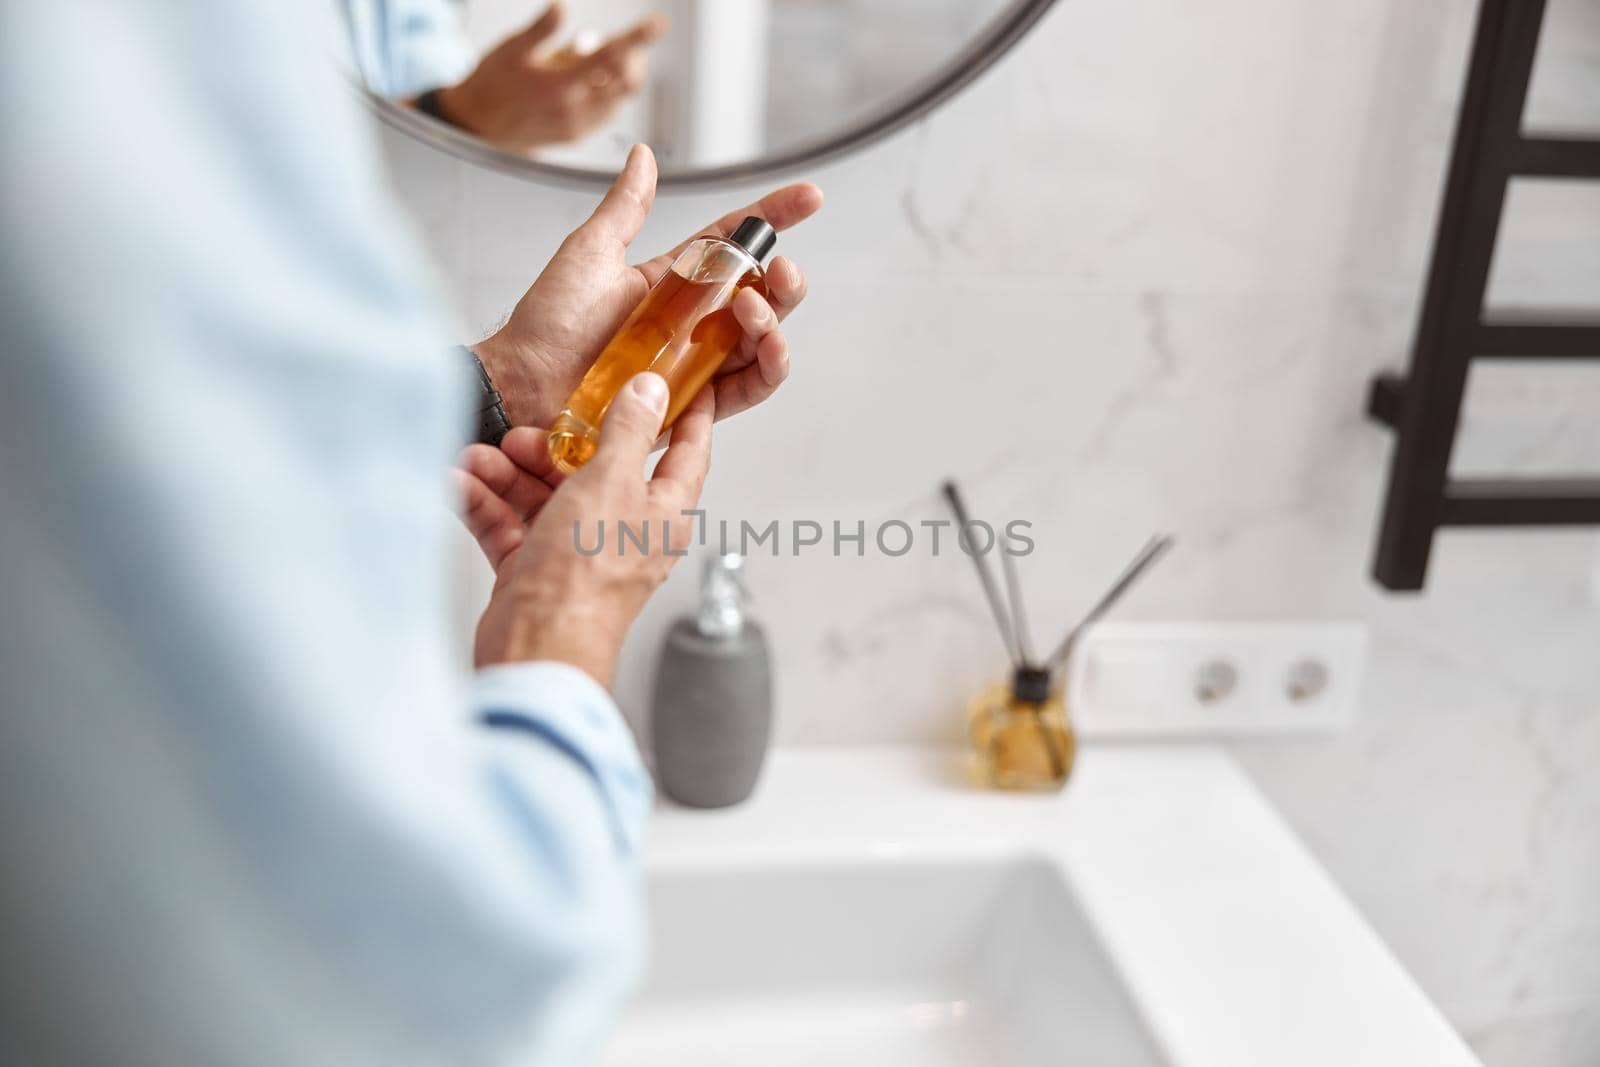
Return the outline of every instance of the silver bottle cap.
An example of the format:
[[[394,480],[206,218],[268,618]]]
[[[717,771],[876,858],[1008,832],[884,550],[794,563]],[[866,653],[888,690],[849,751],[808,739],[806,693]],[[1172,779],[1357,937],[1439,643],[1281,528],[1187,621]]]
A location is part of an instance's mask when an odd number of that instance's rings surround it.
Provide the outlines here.
[[[746,592],[742,577],[745,558],[735,552],[707,558],[702,577],[700,606],[696,622],[697,630],[706,637],[727,638],[736,636],[744,629]]]

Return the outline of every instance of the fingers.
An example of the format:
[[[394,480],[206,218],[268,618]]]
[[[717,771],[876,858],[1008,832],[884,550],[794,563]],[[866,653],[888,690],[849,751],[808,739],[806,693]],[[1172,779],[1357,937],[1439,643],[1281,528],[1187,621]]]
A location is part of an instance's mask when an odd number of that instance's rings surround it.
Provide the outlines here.
[[[638,90],[647,66],[645,49],[667,31],[668,21],[664,15],[657,13],[648,15],[626,30],[618,34],[593,51],[574,60],[572,68],[578,81],[605,96],[621,97]]]
[[[737,353],[728,361],[714,381],[717,420],[739,413],[768,399],[787,378],[790,371],[788,344],[775,312],[754,290],[739,293],[733,304],[734,315],[745,335]]]
[[[674,423],[671,432],[671,443],[656,467],[651,480],[653,490],[666,493],[679,507],[690,507],[698,500],[710,465],[711,427],[716,411],[714,390],[702,388],[696,395]]]
[[[657,174],[655,158],[647,145],[637,144],[632,148],[620,173],[590,217],[572,236],[625,247],[637,236],[649,214],[655,193]]]
[[[779,323],[777,316],[768,301],[754,288],[744,288],[738,292],[732,303],[733,315],[751,340],[757,340],[769,333],[778,329]]]
[[[474,475],[462,470],[454,470],[453,475],[464,502],[462,521],[481,548],[492,569],[498,570],[502,562],[521,545],[525,535],[522,520],[504,500]]]
[[[607,62],[623,62],[630,53],[648,46],[665,35],[670,25],[669,19],[662,13],[656,12],[647,15],[630,27],[616,35],[594,52],[592,56]]]
[[[522,520],[527,520],[548,497],[550,489],[531,472],[527,470],[500,449],[476,443],[464,450],[458,461],[459,467],[502,501]],[[528,431],[536,436],[537,431]]]
[[[553,0],[542,13],[527,27],[515,35],[509,43],[513,43],[518,47],[530,50],[557,32],[564,18],[564,7],[561,0]]]
[[[661,375],[647,372],[632,377],[618,392],[604,415],[597,453],[584,470],[597,468],[607,477],[620,473],[637,478],[660,431],[668,401],[668,389]]]
[[[779,255],[773,259],[766,272],[768,300],[781,321],[804,300],[807,292],[807,282],[799,267],[787,257]]]
[[[513,463],[544,485],[552,489],[559,484],[565,477],[550,457],[548,446],[548,435],[545,430],[529,426],[512,428],[502,439],[498,449]]]
[[[764,336],[757,342],[755,366],[762,380],[769,388],[767,395],[785,382],[790,372],[790,362],[786,335],[776,330]],[[767,398],[764,394],[756,401]]]
[[[780,329],[778,316],[767,302],[755,290],[745,289],[733,302],[734,315],[746,334],[746,343],[753,347],[755,362],[763,380],[774,389],[788,376],[788,356],[786,339]]]
[[[778,231],[786,230],[814,215],[822,207],[823,195],[820,187],[808,182],[801,182],[782,187],[767,194],[751,204],[728,213],[717,220],[696,236],[701,236],[710,233],[719,236],[728,236],[746,216],[762,217]]]
[[[716,417],[720,419],[741,413],[767,400],[788,376],[789,364],[785,342],[781,333],[774,333],[767,336],[758,347],[755,362],[735,372],[713,380],[716,403]]]

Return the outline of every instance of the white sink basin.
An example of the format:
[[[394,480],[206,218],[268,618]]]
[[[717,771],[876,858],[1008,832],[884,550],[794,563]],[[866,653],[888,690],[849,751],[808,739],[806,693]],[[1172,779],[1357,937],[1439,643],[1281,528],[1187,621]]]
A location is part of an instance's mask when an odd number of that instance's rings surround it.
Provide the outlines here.
[[[751,802],[725,812],[657,811],[649,873],[655,956],[644,990],[600,1061],[601,1067],[955,1067],[1479,1067],[1475,1058],[1301,843],[1225,754],[1205,747],[1084,745],[1069,789],[1061,796],[1005,796],[962,787],[958,753],[928,749],[779,750]]]
[[[656,963],[636,1010],[602,1062],[607,1067],[743,1064],[848,1067],[1087,1064],[1099,1067],[1155,1067],[1166,1065],[1056,866],[1040,857],[978,862],[887,862],[794,869],[758,868],[663,872],[651,884]]]

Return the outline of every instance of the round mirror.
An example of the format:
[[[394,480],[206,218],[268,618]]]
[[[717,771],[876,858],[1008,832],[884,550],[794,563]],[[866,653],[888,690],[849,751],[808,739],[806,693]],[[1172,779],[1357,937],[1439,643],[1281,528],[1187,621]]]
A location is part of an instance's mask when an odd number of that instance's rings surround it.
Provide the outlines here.
[[[525,0],[343,0],[358,75],[383,120],[460,157],[525,176],[574,181],[610,181],[635,141],[653,146],[664,184],[699,184],[746,179],[833,157],[884,136],[930,109],[981,73],[1030,28],[1053,0],[560,0],[543,9]]]

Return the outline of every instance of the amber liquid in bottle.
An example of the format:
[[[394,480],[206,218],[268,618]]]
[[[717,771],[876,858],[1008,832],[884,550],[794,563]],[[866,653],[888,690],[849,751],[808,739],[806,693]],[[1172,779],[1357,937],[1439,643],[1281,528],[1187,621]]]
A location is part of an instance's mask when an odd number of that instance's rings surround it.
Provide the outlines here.
[[[970,706],[968,725],[969,739],[973,747],[972,775],[977,784],[992,788],[1021,791],[1057,791],[1065,785],[1071,773],[1076,753],[1076,737],[1067,716],[1062,692],[1055,688],[1040,704],[1019,698],[1009,682],[999,682],[982,693]]]
[[[585,464],[594,455],[603,418],[617,392],[632,377],[647,370],[660,374],[667,382],[670,397],[662,429],[669,428],[700,389],[706,385],[740,341],[743,332],[732,311],[731,302],[741,289],[749,287],[766,296],[763,268],[743,247],[719,238],[703,238],[691,244],[628,317],[580,383],[551,428],[548,446],[553,462],[568,474]]]

